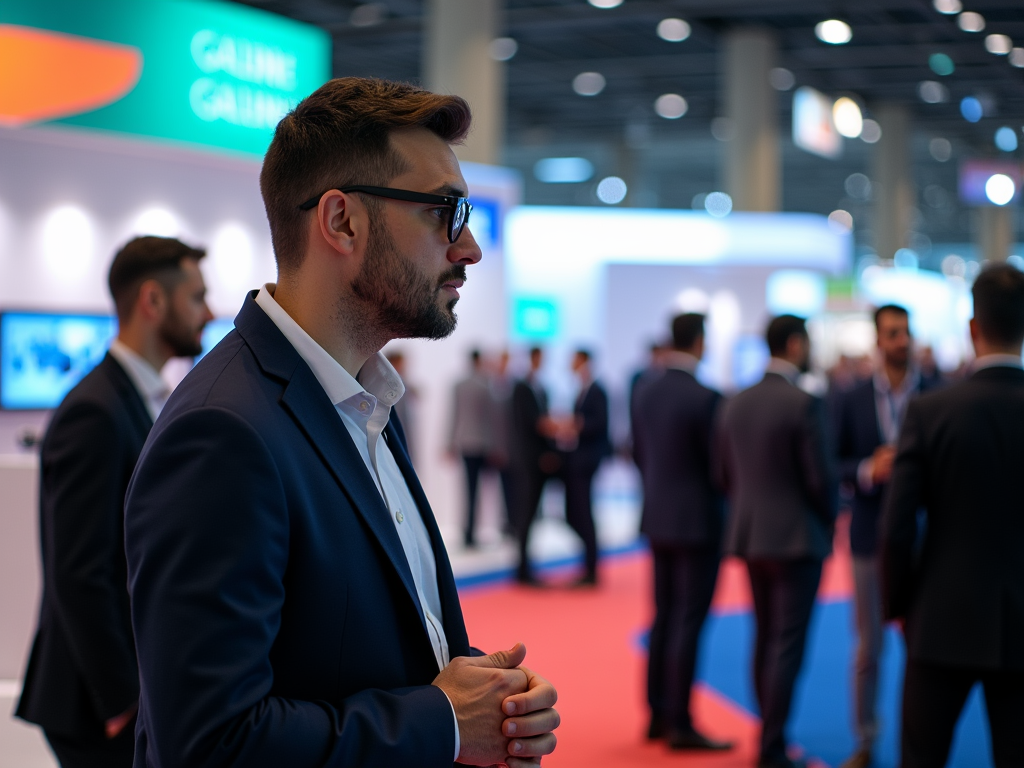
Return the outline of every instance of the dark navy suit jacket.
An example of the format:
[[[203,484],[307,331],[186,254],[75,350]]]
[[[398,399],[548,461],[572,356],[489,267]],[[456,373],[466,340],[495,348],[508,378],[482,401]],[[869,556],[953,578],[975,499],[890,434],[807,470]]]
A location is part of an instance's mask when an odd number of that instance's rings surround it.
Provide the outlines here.
[[[453,712],[444,692],[430,684],[439,672],[402,544],[377,488],[332,403],[306,363],[257,304],[248,296],[231,332],[179,385],[151,433],[129,490],[125,524],[129,587],[142,683],[135,766],[180,767],[451,766],[455,747]],[[401,429],[393,417],[384,434],[418,506],[434,547],[444,626],[452,658],[471,654],[450,564],[429,505],[409,461]]]

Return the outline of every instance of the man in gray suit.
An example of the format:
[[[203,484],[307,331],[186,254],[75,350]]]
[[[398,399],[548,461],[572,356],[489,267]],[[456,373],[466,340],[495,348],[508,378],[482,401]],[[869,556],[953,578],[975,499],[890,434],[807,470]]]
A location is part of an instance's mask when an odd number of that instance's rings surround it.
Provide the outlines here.
[[[467,495],[467,505],[464,543],[467,548],[475,547],[475,526],[479,477],[495,447],[495,421],[497,417],[495,403],[479,350],[474,349],[470,354],[471,371],[469,376],[456,384],[448,449],[451,456],[461,456],[465,468]]]
[[[763,381],[733,398],[725,407],[718,432],[715,463],[717,479],[731,502],[726,532],[726,551],[747,561],[757,627],[754,662],[754,681],[763,723],[758,766],[787,768],[803,764],[787,757],[785,732],[795,681],[802,664],[806,637],[821,573],[822,561],[830,551],[836,496],[824,433],[824,410],[820,400],[802,391],[795,382],[808,369],[810,345],[803,318],[785,314],[772,320],[766,333],[771,359]]]

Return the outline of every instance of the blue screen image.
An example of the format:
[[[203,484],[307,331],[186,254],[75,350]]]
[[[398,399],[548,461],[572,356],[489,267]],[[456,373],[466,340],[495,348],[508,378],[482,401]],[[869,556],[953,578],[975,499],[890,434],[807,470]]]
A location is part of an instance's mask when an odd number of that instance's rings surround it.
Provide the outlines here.
[[[7,409],[48,409],[56,407],[72,387],[101,361],[117,331],[116,318],[109,316],[6,312],[0,315],[0,407]]]
[[[234,318],[216,318],[208,323],[204,328],[202,336],[202,354],[197,358],[197,362],[208,353],[234,328]]]

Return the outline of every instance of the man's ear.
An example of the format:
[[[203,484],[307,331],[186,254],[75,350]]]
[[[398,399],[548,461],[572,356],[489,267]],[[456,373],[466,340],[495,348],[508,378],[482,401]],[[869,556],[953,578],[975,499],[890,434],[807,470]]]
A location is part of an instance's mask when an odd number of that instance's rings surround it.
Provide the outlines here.
[[[136,300],[135,313],[144,318],[151,323],[158,324],[166,314],[169,298],[162,285],[155,279],[149,279],[142,283]]]
[[[349,255],[357,250],[362,241],[365,242],[368,231],[369,222],[365,206],[355,195],[347,194],[333,189],[322,197],[315,212],[321,237],[333,250],[343,255]]]

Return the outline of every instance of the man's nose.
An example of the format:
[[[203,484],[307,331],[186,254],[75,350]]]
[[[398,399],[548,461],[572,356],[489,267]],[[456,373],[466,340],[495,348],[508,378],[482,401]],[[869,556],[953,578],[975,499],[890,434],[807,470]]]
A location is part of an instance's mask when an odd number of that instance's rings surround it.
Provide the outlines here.
[[[482,252],[472,233],[468,225],[463,230],[458,240],[450,245],[447,254],[447,258],[451,263],[460,264],[474,264],[480,261],[482,257]]]

